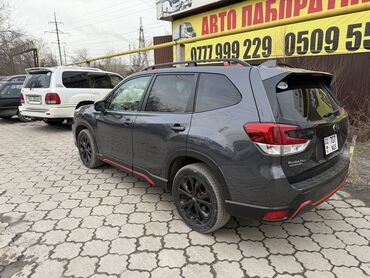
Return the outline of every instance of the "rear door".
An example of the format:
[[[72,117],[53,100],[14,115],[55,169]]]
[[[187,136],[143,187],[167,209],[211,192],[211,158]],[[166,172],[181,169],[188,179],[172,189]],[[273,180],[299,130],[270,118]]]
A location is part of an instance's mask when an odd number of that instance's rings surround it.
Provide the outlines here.
[[[196,74],[161,74],[156,76],[149,92],[146,98],[146,102],[143,111],[139,112],[135,121],[133,131],[133,149],[134,153],[133,162],[135,168],[143,169],[153,175],[164,177],[166,176],[164,169],[171,155],[176,153],[185,155],[186,151],[187,135],[189,131],[192,115],[193,103],[196,80]]]
[[[303,138],[309,138],[310,142],[306,150],[301,153],[282,157],[282,165],[285,173],[291,182],[298,182],[320,173],[328,168],[335,163],[346,141],[348,125],[347,114],[339,104],[332,92],[330,86],[330,78],[324,76],[291,74],[276,84],[276,93],[278,109],[277,122],[292,125],[298,125],[302,130],[289,133],[290,137]]]

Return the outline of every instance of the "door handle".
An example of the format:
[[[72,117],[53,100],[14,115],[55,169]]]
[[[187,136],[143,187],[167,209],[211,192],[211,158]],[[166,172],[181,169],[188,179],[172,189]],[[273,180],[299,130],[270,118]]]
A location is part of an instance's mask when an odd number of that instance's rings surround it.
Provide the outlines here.
[[[181,124],[175,124],[170,128],[174,131],[177,132],[181,132],[185,131],[185,127],[180,125]]]

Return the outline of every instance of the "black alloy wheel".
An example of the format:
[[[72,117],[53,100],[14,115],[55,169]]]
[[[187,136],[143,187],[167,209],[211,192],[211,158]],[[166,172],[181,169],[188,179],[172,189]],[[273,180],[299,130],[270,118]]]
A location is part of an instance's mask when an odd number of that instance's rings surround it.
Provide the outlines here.
[[[92,157],[92,148],[91,143],[89,139],[86,134],[82,134],[79,138],[79,148],[81,156],[81,158],[83,161],[85,165],[89,165],[91,163]]]
[[[172,185],[172,192],[178,212],[188,226],[194,230],[203,233],[210,233],[220,228],[226,224],[230,218],[230,216],[226,210],[224,198],[221,185],[211,170],[204,163],[194,163],[182,167],[175,175]]]
[[[191,221],[201,225],[205,224],[209,219],[214,207],[211,202],[210,196],[206,188],[203,184],[197,177],[193,176],[187,176],[183,178],[183,179],[177,191],[178,197],[180,204],[181,209],[186,217]]]

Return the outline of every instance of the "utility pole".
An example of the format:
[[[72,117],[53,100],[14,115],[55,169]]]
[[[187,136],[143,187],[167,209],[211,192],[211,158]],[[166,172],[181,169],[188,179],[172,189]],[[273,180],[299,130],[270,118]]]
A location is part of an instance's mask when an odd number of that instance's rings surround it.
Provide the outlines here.
[[[67,58],[66,51],[66,47],[64,44],[63,48],[64,56],[64,61],[66,65],[67,63]]]
[[[54,21],[50,21],[49,24],[51,24],[55,25],[55,30],[51,31],[46,31],[46,33],[52,33],[56,34],[57,38],[57,43],[59,52],[60,64],[61,65],[63,65],[63,63],[61,47],[60,35],[67,34],[69,34],[60,30],[59,25],[63,25],[63,23],[57,21],[56,13],[54,11]]]
[[[146,46],[145,43],[144,30],[142,21],[142,17],[140,17],[140,21],[139,38],[139,48],[143,48]],[[147,52],[139,52],[139,65],[141,65],[145,67],[148,67],[148,61]]]

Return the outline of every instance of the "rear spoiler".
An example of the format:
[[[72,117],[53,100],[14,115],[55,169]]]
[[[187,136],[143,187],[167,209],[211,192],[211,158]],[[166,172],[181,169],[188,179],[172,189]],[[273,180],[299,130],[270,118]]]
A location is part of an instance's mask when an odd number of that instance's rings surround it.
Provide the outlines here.
[[[26,73],[28,74],[32,72],[43,71],[47,71],[51,72],[51,69],[49,68],[40,67],[37,67],[33,68],[29,68],[25,69]]]

